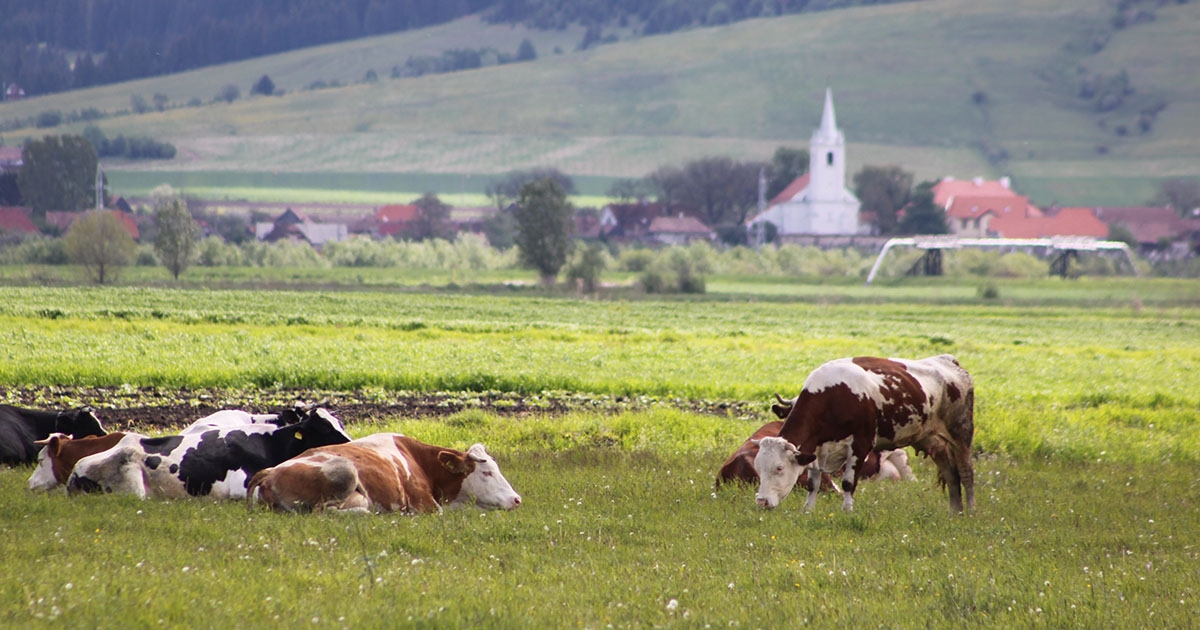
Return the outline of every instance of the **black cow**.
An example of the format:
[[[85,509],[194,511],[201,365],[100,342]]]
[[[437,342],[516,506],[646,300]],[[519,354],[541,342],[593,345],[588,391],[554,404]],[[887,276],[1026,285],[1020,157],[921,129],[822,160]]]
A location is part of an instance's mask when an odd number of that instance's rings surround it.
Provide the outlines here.
[[[67,411],[46,411],[27,409],[4,404],[0,408],[0,463],[11,465],[35,463],[42,445],[35,445],[35,441],[47,439],[52,433],[62,433],[77,438],[89,436],[102,436],[106,434],[91,407]]]

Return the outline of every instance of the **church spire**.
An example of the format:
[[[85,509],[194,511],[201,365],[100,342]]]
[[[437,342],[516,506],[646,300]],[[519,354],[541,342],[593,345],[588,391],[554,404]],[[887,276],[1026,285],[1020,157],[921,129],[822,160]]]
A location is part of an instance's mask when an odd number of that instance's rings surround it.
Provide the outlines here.
[[[815,136],[820,138],[828,142],[835,142],[838,137],[838,133],[833,105],[831,88],[826,88],[824,108],[820,127]]]

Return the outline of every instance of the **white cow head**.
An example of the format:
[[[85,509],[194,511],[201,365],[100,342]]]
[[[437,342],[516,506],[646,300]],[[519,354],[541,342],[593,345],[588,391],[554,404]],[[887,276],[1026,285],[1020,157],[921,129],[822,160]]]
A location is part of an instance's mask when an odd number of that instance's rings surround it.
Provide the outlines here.
[[[500,509],[511,510],[517,508],[521,503],[521,498],[502,474],[494,458],[489,455],[482,444],[474,444],[467,451],[469,457],[475,464],[475,469],[464,481],[459,496],[451,505],[462,505],[472,501],[479,507],[485,509]]]
[[[788,496],[804,468],[815,459],[815,455],[802,455],[795,445],[780,437],[766,437],[756,442],[759,449],[754,461],[754,467],[760,481],[759,489],[756,495],[756,501],[760,507],[770,509],[777,507],[782,500]]]

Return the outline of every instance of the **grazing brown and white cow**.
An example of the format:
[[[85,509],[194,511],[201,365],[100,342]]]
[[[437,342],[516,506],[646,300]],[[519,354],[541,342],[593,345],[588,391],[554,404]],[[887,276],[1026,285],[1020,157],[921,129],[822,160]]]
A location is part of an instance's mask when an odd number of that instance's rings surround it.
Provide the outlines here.
[[[464,452],[427,444],[410,437],[394,433],[379,433],[343,444],[312,449],[277,466],[263,470],[251,478],[246,497],[253,504],[260,502],[280,512],[303,512],[325,510],[340,510],[382,513],[391,512],[418,513],[440,512],[443,506],[473,500],[478,507],[515,509],[522,501],[500,472],[494,460],[479,443]]]
[[[755,484],[759,482],[759,477],[754,468],[754,461],[759,450],[759,441],[765,437],[777,437],[784,423],[780,421],[773,421],[764,425],[754,432],[722,465],[715,482],[715,488],[719,489],[722,484],[734,483]],[[906,452],[902,449],[878,452],[870,451],[861,474],[864,480],[878,479],[889,480],[913,479],[913,474],[908,464]],[[822,472],[821,491],[836,491],[841,493],[841,489],[833,484],[829,474]],[[797,479],[796,485],[806,486],[809,472],[806,468]]]
[[[38,456],[38,465],[29,479],[28,486],[31,491],[49,490],[66,483],[76,463],[84,457],[105,451],[117,445],[127,434],[122,432],[116,432],[101,436],[91,436],[80,438],[74,438],[62,433],[53,433],[48,438],[34,442],[43,447]]]
[[[842,468],[843,509],[853,509],[853,494],[872,449],[895,449],[910,446],[932,458],[939,468],[939,480],[949,489],[950,510],[962,512],[964,490],[967,508],[974,508],[973,475],[971,451],[974,429],[974,389],[971,377],[951,354],[916,360],[861,357],[832,360],[818,367],[808,376],[777,437],[761,438],[754,466],[761,483],[756,499],[760,507],[775,508],[789,493],[806,465],[810,472],[805,510],[814,508],[818,489],[813,472],[834,472]]]

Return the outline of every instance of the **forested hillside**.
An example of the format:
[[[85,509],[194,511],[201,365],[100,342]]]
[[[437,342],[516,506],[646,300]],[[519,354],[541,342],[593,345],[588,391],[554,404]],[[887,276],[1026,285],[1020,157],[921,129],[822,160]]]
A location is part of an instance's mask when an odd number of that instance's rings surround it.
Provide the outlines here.
[[[159,0],[0,0],[0,86],[17,85],[30,96],[173,73],[323,44],[425,27],[479,12],[490,22],[520,24],[539,29],[561,29],[576,23],[587,28],[582,47],[604,40],[606,28],[632,29],[646,35],[671,32],[688,26],[724,24],[742,19],[865,4],[878,4],[896,0],[621,0],[363,0],[191,0],[165,2]]]

